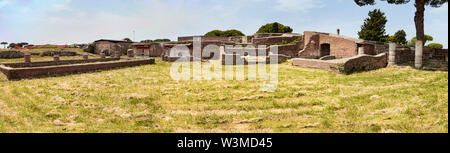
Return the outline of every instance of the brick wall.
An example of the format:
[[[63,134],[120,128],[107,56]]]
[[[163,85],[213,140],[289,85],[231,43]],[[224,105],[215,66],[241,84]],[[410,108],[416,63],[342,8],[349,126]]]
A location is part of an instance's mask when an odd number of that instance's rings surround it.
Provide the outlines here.
[[[325,60],[311,59],[297,58],[293,59],[293,65],[298,66],[310,68],[314,68],[323,69],[334,72],[341,73],[351,73],[361,71],[365,71],[377,69],[386,67],[388,62],[387,54],[385,53],[378,55],[374,56],[370,55],[359,55],[354,57],[337,60]]]
[[[422,56],[424,61],[432,60],[443,61],[448,61],[448,49],[439,49],[427,47],[424,47],[423,50],[423,56]],[[415,48],[413,47],[403,47],[399,46],[401,47],[397,47],[396,52],[396,63],[398,63],[413,62],[415,59]]]
[[[156,63],[154,59],[147,59],[143,60],[131,60],[111,62],[94,63],[82,64],[70,65],[54,66],[40,67],[18,68],[13,68],[7,67],[3,65],[0,65],[0,71],[4,73],[10,81],[11,80],[22,79],[27,78],[31,78],[43,76],[73,73],[83,72],[87,72],[99,70],[103,70],[120,67],[136,66],[139,65],[152,64]]]
[[[107,41],[97,41],[99,42],[95,42],[95,52],[96,54],[100,54],[100,53],[105,50],[109,51],[104,53],[107,55],[113,55],[115,51],[120,51],[122,55],[125,55],[128,49],[131,49],[131,45],[132,43],[123,42],[117,43],[115,43]]]
[[[201,37],[202,41],[229,41],[229,37],[225,37],[209,36],[188,36],[184,37],[178,37],[178,41],[193,41],[193,38],[196,37]]]
[[[107,58],[101,59],[103,58],[99,58],[97,59],[93,59],[83,60],[85,59],[79,60],[61,60],[57,62],[53,61],[36,62],[26,63],[3,63],[1,64],[7,67],[15,68],[34,67],[51,66],[60,65],[77,64],[84,63],[103,62],[114,61],[121,60],[118,58]]]
[[[283,42],[284,41],[288,42],[292,42],[298,39],[301,36],[271,36],[273,37],[256,38],[253,39],[253,44],[258,45],[272,45]]]
[[[344,65],[343,69],[340,69],[341,73],[351,73],[355,72],[373,70],[386,67],[388,63],[388,55],[387,53],[383,53],[375,56],[367,55],[360,55],[347,59]]]

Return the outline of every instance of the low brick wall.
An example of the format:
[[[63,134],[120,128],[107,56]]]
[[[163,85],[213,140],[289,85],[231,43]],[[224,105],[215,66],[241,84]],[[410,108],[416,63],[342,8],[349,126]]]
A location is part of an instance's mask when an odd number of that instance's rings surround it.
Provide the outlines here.
[[[388,55],[387,53],[383,53],[375,56],[367,55],[360,55],[347,59],[346,60],[343,69],[341,69],[341,73],[350,73],[364,71],[373,70],[386,67],[388,63]]]
[[[8,59],[17,58],[22,58],[24,57],[24,53],[19,51],[0,51],[0,58]]]
[[[79,60],[61,60],[57,62],[53,61],[36,62],[26,63],[3,63],[2,65],[6,66],[7,67],[15,68],[34,67],[52,66],[59,65],[64,65],[75,64],[86,63],[101,62],[116,61],[121,59],[119,58],[107,58],[101,59],[101,58],[99,59],[91,59],[83,60],[85,59]]]
[[[373,70],[386,67],[388,63],[388,57],[387,53],[383,53],[375,56],[367,55],[360,55],[353,57],[344,59],[332,60],[323,60],[311,59],[297,58],[293,59],[293,65],[298,66],[310,68],[314,68],[323,69],[334,72],[339,73],[344,73],[349,74],[355,72]]]
[[[151,64],[155,64],[155,59],[145,59],[143,60],[129,60],[109,62],[93,63],[83,64],[67,65],[51,66],[37,67],[19,68],[15,68],[7,67],[3,65],[0,65],[0,71],[6,75],[9,80],[15,80],[27,78],[31,78],[43,76],[62,74],[67,74],[83,72],[87,72],[99,70],[103,70],[115,68],[120,67],[125,67],[142,65]]]
[[[323,69],[334,72],[339,72],[338,67],[339,63],[332,62],[323,60],[311,59],[300,58],[296,58],[292,60],[294,66],[299,66],[308,68],[312,68]]]

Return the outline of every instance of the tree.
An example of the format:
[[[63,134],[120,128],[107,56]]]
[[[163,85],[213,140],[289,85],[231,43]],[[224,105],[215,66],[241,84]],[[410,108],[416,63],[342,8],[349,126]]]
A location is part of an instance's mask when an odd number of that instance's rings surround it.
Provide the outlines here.
[[[214,36],[223,37],[240,36],[245,36],[245,34],[238,30],[233,29],[231,30],[224,31],[218,30],[214,30],[209,32],[204,35],[206,36]]]
[[[415,0],[416,13],[414,18],[416,29],[417,40],[416,45],[416,53],[415,64],[416,68],[421,68],[422,66],[422,60],[424,41],[425,37],[424,30],[424,19],[425,5],[428,5],[434,7],[439,7],[448,2],[448,0]],[[375,0],[354,0],[357,5],[362,6],[369,5],[373,5],[375,4]],[[383,0],[381,1],[386,1],[390,4],[405,4],[410,2],[410,0]]]
[[[227,37],[236,36],[244,36],[246,35],[241,32],[241,31],[233,29],[231,30],[224,31],[223,36]]]
[[[433,48],[443,49],[443,45],[438,43],[431,43],[427,46]]]
[[[211,31],[205,34],[205,36],[222,36],[224,32],[220,30],[214,30],[212,31]]]
[[[5,42],[1,42],[0,44],[4,46],[5,50],[6,49],[6,45],[9,43]]]
[[[292,28],[288,26],[284,26],[284,25],[277,22],[273,22],[275,23],[270,23],[262,26],[256,33],[292,33],[293,31],[293,29]]]
[[[388,20],[387,20],[384,11],[383,13],[380,9],[376,9],[374,10],[369,12],[369,18],[365,19],[364,23],[361,27],[361,31],[358,32],[359,38],[361,39],[375,41],[386,42],[388,38],[388,34],[387,36],[386,33],[385,27]]]
[[[168,39],[157,39],[153,40],[153,42],[169,42],[172,40]]]
[[[15,43],[10,43],[8,47],[9,49],[13,49],[18,45]]]
[[[407,37],[407,35],[405,31],[404,30],[400,30],[398,31],[393,35],[395,36],[390,36],[389,41],[392,42],[403,45],[406,45],[407,43],[406,35]]]
[[[123,41],[130,42],[131,42],[133,41],[129,38],[124,38]]]
[[[424,37],[423,43],[424,42],[423,44],[425,45],[427,42],[433,41],[434,39],[432,36],[428,35],[425,34]],[[410,46],[415,46],[415,45],[417,41],[417,37],[413,37],[409,43],[407,44]]]

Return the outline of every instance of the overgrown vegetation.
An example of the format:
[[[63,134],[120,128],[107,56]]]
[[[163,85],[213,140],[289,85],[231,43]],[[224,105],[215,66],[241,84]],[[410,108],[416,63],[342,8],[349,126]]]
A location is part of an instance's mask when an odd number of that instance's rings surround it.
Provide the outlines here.
[[[172,40],[168,39],[157,39],[153,40],[142,40],[141,42],[145,43],[158,42],[169,42]]]
[[[245,36],[245,34],[238,30],[233,29],[231,30],[222,31],[220,30],[214,30],[209,32],[204,35],[206,36],[214,36],[223,37],[240,36]]]
[[[439,43],[431,43],[427,46],[433,48],[443,49],[443,45]]]
[[[0,74],[0,132],[375,132],[437,132],[448,133],[448,72],[438,72],[388,68],[349,75],[341,75],[325,71],[291,66],[291,63],[280,64],[279,73],[279,85],[276,93],[259,92],[260,81],[173,81],[169,75],[171,64],[158,59],[157,64],[90,73],[17,81],[6,81],[4,76]]]
[[[361,31],[358,32],[359,38],[365,40],[377,41],[382,42],[386,42],[388,39],[388,35],[386,35],[386,29],[385,31],[386,24],[388,21],[386,17],[384,11],[383,13],[380,9],[376,9],[374,10],[369,12],[369,16],[361,27]]]
[[[424,35],[424,44],[423,42],[424,46],[427,42],[430,42],[434,40],[433,36],[429,35]],[[414,46],[416,45],[417,37],[413,37],[408,43],[408,46]]]
[[[406,35],[407,37],[407,35],[405,31],[404,30],[401,30],[397,31],[394,35],[389,37],[389,41],[395,43],[403,45],[406,45],[407,43]]]
[[[264,25],[261,27],[259,29],[256,33],[292,33],[293,31],[292,27],[286,26],[277,22],[273,22],[275,23],[271,23]]]

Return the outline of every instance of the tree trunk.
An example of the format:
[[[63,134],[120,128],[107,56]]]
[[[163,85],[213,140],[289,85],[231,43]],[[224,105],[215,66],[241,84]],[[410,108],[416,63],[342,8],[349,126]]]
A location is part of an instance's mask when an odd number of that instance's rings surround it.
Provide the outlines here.
[[[424,20],[425,4],[424,0],[415,0],[416,13],[415,16],[416,36],[417,38],[415,52],[415,67],[418,68],[422,68],[423,53],[424,39]]]

